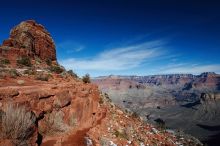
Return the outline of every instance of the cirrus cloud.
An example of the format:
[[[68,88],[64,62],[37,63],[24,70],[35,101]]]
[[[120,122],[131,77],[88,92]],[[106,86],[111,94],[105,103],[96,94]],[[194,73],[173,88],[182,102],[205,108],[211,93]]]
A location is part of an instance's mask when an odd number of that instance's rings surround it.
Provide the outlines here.
[[[93,76],[107,75],[112,74],[118,74],[122,75],[125,74],[129,75],[138,74],[144,75],[155,74],[180,74],[184,73],[193,74],[199,74],[203,72],[213,72],[220,73],[220,64],[216,63],[208,63],[210,64],[199,62],[193,59],[188,60],[184,58],[184,54],[180,54],[177,52],[172,52],[167,46],[165,42],[160,40],[155,41],[150,41],[142,43],[127,46],[123,47],[118,47],[102,51],[97,53],[96,55],[85,58],[73,58],[75,57],[59,60],[59,61],[65,68],[74,70],[81,75],[86,74],[84,73],[89,73]],[[68,45],[65,47],[68,48]],[[75,49],[72,50],[76,51]]]
[[[74,42],[70,40],[65,40],[67,41],[64,41],[60,43],[57,44],[57,47],[63,50],[66,50],[67,53],[71,53],[83,51],[82,50],[86,48],[82,45],[78,43]]]
[[[183,73],[192,74],[200,74],[204,72],[213,72],[220,73],[220,64],[196,64],[190,63],[192,64],[186,63],[188,64],[177,64],[171,65],[157,71],[160,72],[162,74],[179,74]]]
[[[84,59],[80,59],[72,58],[61,60],[60,63],[64,66],[69,69],[85,70],[106,71],[115,71],[131,69],[139,66],[148,60],[155,58],[165,54],[165,51],[162,50],[162,45],[163,47],[164,42],[160,41],[150,41],[152,42],[147,42],[139,44],[123,47],[110,49],[99,53],[95,56],[88,58]]]

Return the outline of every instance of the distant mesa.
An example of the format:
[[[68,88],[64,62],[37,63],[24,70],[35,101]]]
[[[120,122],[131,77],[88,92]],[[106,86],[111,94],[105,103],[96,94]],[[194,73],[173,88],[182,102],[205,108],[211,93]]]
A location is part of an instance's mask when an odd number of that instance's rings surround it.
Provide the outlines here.
[[[216,73],[214,72],[203,72],[205,73],[201,73],[200,76],[202,77],[215,76],[216,76]]]

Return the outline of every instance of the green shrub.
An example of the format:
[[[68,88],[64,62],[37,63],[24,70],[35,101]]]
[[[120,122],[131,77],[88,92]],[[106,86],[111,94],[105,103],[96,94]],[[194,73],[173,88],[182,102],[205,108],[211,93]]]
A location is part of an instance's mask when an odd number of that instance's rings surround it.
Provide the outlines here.
[[[88,75],[87,73],[86,75],[82,77],[82,81],[85,83],[90,83],[91,82],[90,77],[89,73]]]
[[[133,112],[131,116],[134,118],[139,118],[139,114],[138,116],[137,112]]]
[[[159,118],[154,120],[156,123],[157,127],[161,130],[166,130],[166,125],[165,121]]]
[[[0,63],[5,65],[10,64],[10,61],[7,59],[1,59]]]
[[[38,65],[42,63],[42,61],[39,57],[35,57],[35,63]]]
[[[26,48],[26,46],[25,45],[21,45],[21,48]]]
[[[64,70],[64,69],[57,65],[53,65],[55,66],[50,66],[49,70],[52,72],[54,72],[58,74],[62,73]]]
[[[51,67],[52,63],[51,59],[46,59],[46,63],[49,67],[50,65]]]
[[[63,78],[67,78],[67,74],[68,76],[67,72],[64,72],[60,73],[60,76]]]
[[[19,76],[19,75],[16,69],[12,69],[8,71],[10,72],[9,73],[10,77],[15,78],[18,76]]]
[[[78,75],[77,74],[72,71],[74,70],[71,70],[67,71],[68,73],[69,74],[74,78],[78,78]]]
[[[29,75],[35,75],[36,73],[37,72],[33,69],[28,69],[26,70],[22,73]]]
[[[100,97],[99,100],[99,104],[103,104],[104,102],[103,97]]]
[[[7,59],[3,58],[1,59],[0,60],[0,67],[4,68],[5,67],[7,66],[4,66],[10,64],[10,61]]]
[[[31,61],[28,57],[24,56],[22,57],[21,58],[17,60],[17,64],[20,65],[31,67],[32,66]]]

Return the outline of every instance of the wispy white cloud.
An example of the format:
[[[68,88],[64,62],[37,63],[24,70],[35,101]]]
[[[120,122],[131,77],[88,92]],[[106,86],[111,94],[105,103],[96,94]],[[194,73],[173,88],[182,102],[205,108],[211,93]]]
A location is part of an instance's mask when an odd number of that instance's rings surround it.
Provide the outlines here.
[[[211,63],[207,63],[203,64],[195,60],[189,60],[184,57],[184,54],[180,54],[177,52],[171,52],[164,41],[159,40],[155,41],[150,41],[133,45],[122,47],[118,47],[101,51],[102,52],[97,52],[96,56],[87,56],[87,58],[69,58],[58,61],[67,69],[72,69],[81,75],[86,74],[84,73],[89,73],[94,76],[112,74],[134,74],[141,73],[142,75],[153,74],[169,74],[182,73],[199,74],[203,72],[213,72],[220,73],[220,64]],[[61,43],[57,47],[61,47],[66,50],[67,48],[67,53],[75,52],[83,50],[85,46],[68,41]]]
[[[109,49],[99,53],[97,55],[90,58],[83,59],[79,59],[73,58],[61,60],[62,61],[60,63],[64,66],[69,69],[85,70],[102,71],[117,71],[131,69],[137,67],[138,67],[145,62],[156,57],[164,55],[166,52],[162,50],[164,43],[164,42],[157,40],[159,41],[153,41],[124,47],[118,48]]]
[[[67,53],[72,53],[82,51],[85,47],[84,46],[80,44],[70,40],[66,40],[66,41],[61,42],[57,44],[57,47],[63,50],[66,50]]]
[[[207,64],[203,65],[190,63],[190,65],[188,62],[187,64],[183,64],[169,65],[168,66],[163,68],[163,69],[157,71],[161,74],[165,74],[182,73],[199,74],[203,72],[213,72],[220,73],[220,64]]]
[[[84,46],[77,46],[79,47],[73,49],[77,52],[78,52],[83,50],[84,48]]]

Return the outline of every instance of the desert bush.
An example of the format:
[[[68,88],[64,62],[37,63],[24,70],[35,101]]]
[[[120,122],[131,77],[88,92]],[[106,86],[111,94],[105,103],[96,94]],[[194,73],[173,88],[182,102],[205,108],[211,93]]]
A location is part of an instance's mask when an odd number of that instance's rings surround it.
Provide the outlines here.
[[[51,59],[46,59],[46,63],[49,67],[50,65],[51,67],[52,63]]]
[[[159,118],[154,120],[156,122],[157,126],[160,130],[166,130],[166,126],[165,121]]]
[[[99,98],[99,104],[103,104],[104,102],[104,100],[102,96]]]
[[[38,74],[36,78],[36,80],[47,81],[49,80],[49,75],[47,74]]]
[[[64,132],[68,131],[69,127],[66,123],[64,123],[63,119],[64,115],[63,112],[59,111],[60,112],[53,112],[47,115],[44,120],[46,128],[46,129],[39,131],[42,133],[48,135],[53,135],[57,133]]]
[[[133,112],[131,116],[134,118],[139,118],[139,114],[138,116],[137,112]]]
[[[35,75],[36,73],[37,72],[33,69],[27,69],[22,73],[29,75]]]
[[[9,73],[10,77],[15,78],[19,76],[19,74],[16,69],[13,69],[9,70]]]
[[[18,140],[23,141],[28,139],[33,133],[33,127],[35,123],[35,116],[30,112],[26,111],[25,107],[19,106],[18,105],[14,106],[11,104],[7,104],[4,112],[1,117],[2,117],[0,134],[1,136],[1,138],[8,139]]]
[[[85,83],[90,83],[91,82],[90,77],[89,73],[88,75],[87,73],[86,75],[82,77],[82,81]]]
[[[69,74],[74,78],[78,78],[78,75],[77,74],[72,71],[74,70],[71,70],[67,71],[68,73]]]
[[[26,48],[26,46],[22,44],[21,47],[22,48]]]
[[[107,93],[104,93],[104,98],[105,98],[107,102],[112,102],[112,98],[111,100],[109,96]]]
[[[31,67],[32,66],[31,61],[28,57],[24,56],[22,57],[17,60],[17,64],[20,65]]]
[[[114,135],[119,138],[128,139],[128,136],[124,130],[122,131],[115,130]]]
[[[57,65],[52,65],[54,66],[50,66],[49,70],[52,72],[59,74],[63,72],[65,70],[63,68]]]
[[[3,68],[7,66],[4,66],[10,64],[10,61],[8,59],[2,58],[0,60],[0,67],[4,67]]]
[[[4,58],[5,59],[1,59],[0,63],[2,64],[6,64],[4,65],[9,64],[10,64],[10,61],[9,60]]]
[[[124,109],[125,113],[126,113],[130,115],[132,115],[132,111],[130,109],[126,108]]]
[[[42,63],[42,61],[39,57],[35,57],[35,63],[38,65]]]
[[[60,73],[60,76],[63,78],[67,78],[68,73],[64,71],[65,72]]]

